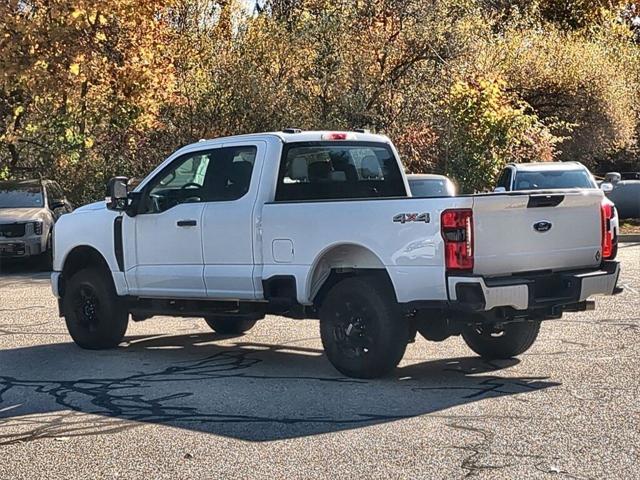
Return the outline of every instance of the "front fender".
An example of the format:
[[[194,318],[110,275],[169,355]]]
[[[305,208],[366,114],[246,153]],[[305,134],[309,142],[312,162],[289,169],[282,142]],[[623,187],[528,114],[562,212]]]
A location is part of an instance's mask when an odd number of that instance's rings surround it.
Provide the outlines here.
[[[67,257],[74,248],[84,246],[93,248],[100,253],[113,273],[119,271],[114,248],[114,221],[121,213],[105,209],[99,210],[83,210],[62,216],[54,226],[54,253],[53,270],[61,272]]]

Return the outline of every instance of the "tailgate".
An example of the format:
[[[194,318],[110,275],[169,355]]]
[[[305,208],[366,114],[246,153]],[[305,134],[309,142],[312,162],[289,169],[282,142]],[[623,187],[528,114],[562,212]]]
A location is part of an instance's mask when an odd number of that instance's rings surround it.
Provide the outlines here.
[[[507,275],[512,273],[583,268],[599,266],[601,261],[601,212],[602,192],[594,189],[581,191],[525,192],[503,195],[481,195],[474,198],[473,212],[474,232],[474,273],[481,275]]]

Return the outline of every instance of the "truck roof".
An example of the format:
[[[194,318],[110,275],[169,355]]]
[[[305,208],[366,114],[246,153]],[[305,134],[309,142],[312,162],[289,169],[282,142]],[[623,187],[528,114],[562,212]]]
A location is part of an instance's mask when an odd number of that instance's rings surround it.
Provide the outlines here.
[[[528,171],[561,170],[565,171],[572,170],[586,170],[585,166],[579,162],[572,161],[568,162],[540,162],[518,163],[509,163],[508,165],[514,168],[518,171]]]
[[[365,132],[333,130],[315,131],[304,131],[293,129],[288,129],[283,131],[279,131],[247,134],[216,138],[214,139],[203,139],[196,143],[198,145],[215,144],[213,143],[240,141],[263,139],[266,137],[275,137],[284,143],[305,142],[309,142],[331,140],[328,136],[332,134],[346,134],[348,138],[342,139],[346,141],[359,141],[388,143],[390,140],[385,135],[373,134]]]

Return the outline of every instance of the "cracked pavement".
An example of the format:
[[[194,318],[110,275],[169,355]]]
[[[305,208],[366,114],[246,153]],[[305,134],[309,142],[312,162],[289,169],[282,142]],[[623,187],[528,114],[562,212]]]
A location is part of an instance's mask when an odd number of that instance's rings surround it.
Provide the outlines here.
[[[563,319],[545,322],[535,346],[517,360],[486,362],[476,358],[458,337],[437,344],[420,338],[409,346],[402,364],[390,378],[372,381],[348,379],[335,372],[322,354],[317,322],[267,317],[245,336],[225,337],[212,333],[203,320],[159,317],[139,323],[131,323],[124,343],[115,351],[83,352],[71,343],[50,291],[47,274],[14,265],[0,265],[0,479],[64,478],[84,476],[90,478],[457,478],[639,478],[640,456],[640,347],[640,244],[623,244],[621,250],[623,295],[598,299],[596,311],[564,315]]]

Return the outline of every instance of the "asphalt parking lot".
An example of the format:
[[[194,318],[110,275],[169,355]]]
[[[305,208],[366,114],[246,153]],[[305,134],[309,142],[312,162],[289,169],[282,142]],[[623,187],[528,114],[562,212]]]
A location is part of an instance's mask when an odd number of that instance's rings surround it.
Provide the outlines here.
[[[457,337],[438,344],[417,339],[392,377],[371,382],[341,377],[322,355],[317,323],[269,317],[243,337],[222,337],[211,332],[203,320],[158,318],[130,325],[125,342],[116,351],[82,351],[71,342],[50,291],[47,273],[4,264],[0,273],[0,479],[45,478],[443,478],[640,478],[640,347],[640,245],[625,244],[621,250],[623,295],[598,300],[597,311],[574,314],[544,324],[537,344],[519,359],[489,363],[476,358]]]

